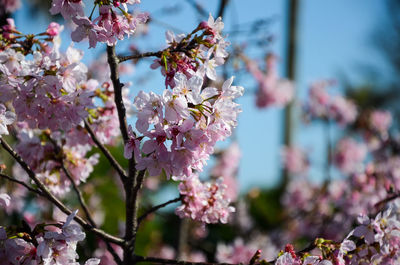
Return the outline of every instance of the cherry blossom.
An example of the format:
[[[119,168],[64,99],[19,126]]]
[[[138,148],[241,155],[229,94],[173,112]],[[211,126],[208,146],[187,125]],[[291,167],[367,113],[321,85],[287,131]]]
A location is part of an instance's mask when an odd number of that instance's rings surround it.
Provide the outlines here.
[[[227,223],[230,213],[235,211],[233,207],[229,206],[230,201],[224,193],[226,188],[222,183],[221,178],[214,183],[202,183],[199,179],[197,175],[194,174],[189,176],[179,184],[179,188],[180,194],[184,196],[182,205],[176,209],[176,212],[181,218],[186,217],[205,223],[216,223],[218,222]]]
[[[257,65],[256,62],[246,59],[246,65],[249,72],[251,73],[258,83],[258,89],[256,97],[256,104],[258,108],[263,108],[275,105],[278,106],[283,106],[287,104],[292,100],[294,93],[294,88],[292,83],[288,80],[279,78],[276,68],[277,56],[273,54],[269,54],[266,58],[266,73],[262,72]]]

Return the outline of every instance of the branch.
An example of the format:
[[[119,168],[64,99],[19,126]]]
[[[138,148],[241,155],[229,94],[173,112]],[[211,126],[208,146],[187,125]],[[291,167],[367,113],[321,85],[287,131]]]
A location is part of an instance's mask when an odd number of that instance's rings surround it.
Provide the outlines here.
[[[109,242],[105,241],[104,241],[107,247],[107,249],[111,254],[113,257],[115,261],[118,265],[122,265],[123,264],[121,259]]]
[[[181,195],[180,197],[173,199],[170,200],[166,202],[153,207],[147,211],[141,216],[138,219],[138,224],[140,224],[147,216],[156,211],[170,204],[181,201],[182,197]]]
[[[373,206],[378,209],[383,205],[387,203],[400,197],[400,192],[396,192],[398,193],[395,193],[378,202]]]
[[[221,0],[220,2],[219,9],[217,13],[217,17],[216,15],[217,19],[219,17],[223,17],[224,12],[227,5],[229,1],[230,0]]]
[[[118,65],[120,61],[117,56],[115,52],[115,46],[107,46],[108,63],[110,67],[110,77],[112,81],[114,89],[114,97],[119,119],[120,127],[121,134],[125,144],[128,142],[129,138],[128,133],[128,129],[126,117],[126,110],[123,101],[122,94],[122,90],[123,84],[119,81]]]
[[[127,265],[130,264],[134,264],[133,257],[134,253],[137,225],[137,205],[136,194],[134,190],[137,185],[136,166],[133,154],[132,157],[129,161],[128,176],[124,183],[125,197],[125,213],[126,217],[125,224],[125,234],[123,242],[124,251],[123,264]],[[110,77],[114,87],[114,98],[118,113],[121,134],[125,144],[129,142],[129,137],[127,128],[126,110],[123,102],[122,91],[123,84],[119,81],[118,65],[120,61],[115,52],[115,46],[107,46],[107,52],[108,62],[110,69]]]
[[[75,192],[78,198],[78,200],[91,226],[96,227],[96,224],[93,219],[85,202],[81,191],[80,190],[77,186],[74,180],[69,171],[65,166],[64,161],[61,161],[62,164],[61,167],[67,177],[70,181]]]
[[[136,53],[131,55],[125,56],[117,56],[118,62],[124,62],[128,60],[135,60],[147,57],[155,57],[160,58],[164,52],[173,53],[181,52],[186,53],[192,48],[191,45],[193,45],[193,42],[189,42],[186,47],[182,47],[182,45],[178,45],[178,46],[174,48],[168,47],[163,50],[155,52]],[[188,37],[192,35],[194,31],[193,32],[188,35]]]
[[[7,142],[0,138],[0,143],[3,147],[18,163],[25,171],[28,175],[30,179],[32,179],[39,188],[45,197],[63,212],[68,215],[69,215],[73,212],[57,198],[55,197],[45,185],[44,183],[39,180],[35,173],[23,159],[9,146]],[[100,237],[105,240],[119,245],[123,244],[123,239],[114,236],[109,234],[104,231],[94,227],[89,224],[83,219],[79,216],[75,216],[74,220],[78,223],[85,229],[94,233]]]
[[[92,129],[86,120],[84,120],[85,126],[86,129],[94,142],[98,148],[99,148],[110,163],[118,173],[123,183],[125,181],[127,177],[126,173],[119,163],[118,162],[112,155],[108,149],[103,145],[97,137]]]
[[[43,196],[45,195],[41,192],[41,191],[34,188],[33,188],[24,182],[16,179],[7,175],[0,173],[0,177],[2,177],[10,181],[21,185],[28,189],[30,191],[38,195]]]
[[[138,53],[126,56],[118,56],[119,63],[120,62],[124,62],[130,60],[134,60],[141,59],[147,57],[161,57],[163,51],[153,52]]]
[[[235,265],[237,264],[225,263],[219,263],[199,262],[193,262],[185,261],[170,259],[159,258],[153,257],[149,257],[139,256],[135,255],[135,261],[138,262],[151,262],[155,264],[167,264],[186,265]]]

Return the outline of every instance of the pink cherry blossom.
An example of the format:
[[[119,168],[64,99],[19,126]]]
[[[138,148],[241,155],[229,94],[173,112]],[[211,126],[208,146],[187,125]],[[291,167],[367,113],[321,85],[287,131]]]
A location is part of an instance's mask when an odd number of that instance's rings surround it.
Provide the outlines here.
[[[282,156],[284,163],[284,167],[291,173],[289,174],[299,175],[303,174],[307,172],[309,168],[309,162],[304,151],[301,149],[295,146],[291,147],[284,147],[282,151]]]
[[[214,183],[202,183],[199,179],[197,175],[193,174],[183,180],[179,185],[180,194],[184,196],[183,199],[182,205],[176,209],[176,212],[181,218],[186,217],[205,223],[215,223],[219,222],[226,223],[230,214],[236,210],[230,205],[229,207],[230,201],[224,193],[226,188],[222,183],[221,178]]]
[[[385,134],[388,130],[392,123],[392,116],[390,112],[389,111],[385,111],[375,110],[377,111],[373,111],[370,115],[370,124],[373,129],[380,133]]]
[[[59,24],[55,22],[51,22],[48,27],[46,31],[47,34],[52,37],[59,35],[62,30],[63,27],[59,25]]]
[[[358,143],[351,138],[345,138],[340,140],[336,147],[336,151],[334,155],[334,161],[336,166],[345,173],[347,174],[356,172],[362,168],[362,163],[365,158],[367,154],[367,149],[364,143]]]

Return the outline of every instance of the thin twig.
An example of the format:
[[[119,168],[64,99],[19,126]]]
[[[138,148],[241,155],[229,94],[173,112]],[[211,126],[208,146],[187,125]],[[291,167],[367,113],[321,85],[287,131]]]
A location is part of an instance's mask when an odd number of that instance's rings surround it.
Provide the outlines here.
[[[41,191],[30,186],[24,182],[16,179],[7,175],[0,173],[0,177],[4,178],[10,181],[21,185],[28,189],[28,190],[41,196],[44,196],[42,192]]]
[[[76,194],[77,194],[78,200],[89,222],[92,227],[96,228],[97,226],[93,219],[87,206],[85,203],[83,196],[80,190],[76,184],[71,174],[67,168],[65,166],[63,159],[64,156],[61,156],[62,158],[60,162],[61,164],[62,169],[67,177],[70,181]],[[122,262],[120,258],[112,247],[109,241],[103,239],[106,245],[108,250],[113,257],[115,261],[118,265],[122,265]],[[58,146],[57,142],[48,135],[47,134],[47,138],[48,138],[55,148],[57,153],[61,152],[63,155],[63,151],[62,147]],[[91,129],[89,125],[88,125],[86,129],[88,129],[92,132],[95,139],[101,144],[96,137]],[[85,124],[86,126],[86,120],[84,120]]]
[[[118,62],[124,62],[128,60],[135,60],[148,57],[155,57],[159,58],[161,57],[163,53],[167,52],[168,53],[185,53],[189,52],[192,47],[190,46],[194,43],[192,42],[191,42],[184,47],[183,48],[181,44],[174,48],[168,47],[160,51],[154,52],[136,53],[131,55],[125,56],[119,55],[121,56],[117,56],[118,60]],[[192,34],[193,34],[193,32],[188,35],[188,36]]]
[[[74,190],[78,198],[78,200],[90,224],[94,227],[96,227],[96,223],[94,221],[86,204],[83,197],[82,193],[76,184],[72,176],[69,171],[65,166],[64,162],[62,161],[60,162],[62,163],[61,167],[63,171],[71,183]]]
[[[105,241],[104,241],[106,245],[108,250],[111,254],[113,257],[115,261],[118,265],[122,265],[123,263],[121,259],[118,254],[117,254],[112,246],[109,242]]]
[[[140,224],[147,216],[156,211],[170,204],[175,203],[181,201],[182,197],[181,195],[180,197],[173,199],[170,200],[164,203],[157,205],[146,211],[143,215],[138,218],[138,224]]]
[[[199,262],[193,262],[185,261],[170,259],[159,258],[153,257],[149,257],[139,256],[135,255],[135,261],[138,262],[150,262],[154,264],[167,264],[186,265],[236,265],[238,264],[224,263],[219,263]]]
[[[378,202],[373,206],[377,209],[378,209],[383,205],[387,203],[400,197],[400,192],[396,192],[398,193],[395,193]]]
[[[0,143],[3,147],[18,163],[25,171],[28,175],[30,179],[32,179],[41,191],[45,197],[63,212],[68,215],[69,215],[73,212],[56,197],[55,197],[45,185],[44,183],[40,181],[33,170],[29,166],[22,158],[22,157],[15,152],[12,147],[8,145],[8,144],[4,139],[0,139]],[[83,219],[79,216],[75,216],[74,220],[78,223],[85,229],[94,233],[105,240],[120,245],[124,243],[123,239],[117,237],[109,234],[102,230],[94,227],[89,224]]]
[[[129,60],[135,60],[147,57],[161,57],[163,51],[159,51],[157,52],[151,52],[139,53],[126,56],[118,56],[118,58],[119,62],[123,62]]]
[[[126,173],[119,163],[118,162],[112,155],[108,149],[103,145],[97,137],[92,129],[86,120],[84,120],[85,126],[85,128],[88,132],[94,142],[108,160],[110,163],[118,173],[120,177],[123,182],[125,181],[127,177]]]
[[[69,171],[65,166],[64,159],[64,152],[63,148],[59,146],[57,142],[48,134],[47,135],[48,140],[52,143],[55,149],[55,153],[57,154],[61,154],[60,159],[59,157],[58,161],[61,165],[61,168],[67,177],[71,184],[77,196],[80,205],[83,210],[90,225],[91,225],[96,228],[96,225],[84,200],[82,193],[76,184],[74,179],[73,179],[72,175]]]

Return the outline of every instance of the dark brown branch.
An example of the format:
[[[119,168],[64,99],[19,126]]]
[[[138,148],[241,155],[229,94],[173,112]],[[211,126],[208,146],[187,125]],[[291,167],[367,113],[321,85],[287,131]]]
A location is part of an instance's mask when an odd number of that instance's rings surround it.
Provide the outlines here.
[[[157,52],[153,52],[139,53],[126,56],[118,56],[119,63],[120,62],[122,62],[130,60],[134,60],[141,59],[147,57],[161,57],[163,51],[159,51]]]
[[[44,196],[42,192],[41,191],[34,188],[25,183],[26,182],[21,181],[9,176],[2,173],[0,173],[0,177],[4,178],[10,181],[21,185],[28,189],[30,191],[38,195],[43,196]]]
[[[123,182],[125,181],[127,177],[126,173],[115,158],[112,155],[108,149],[101,143],[86,120],[84,120],[85,126],[85,128],[98,148],[101,150],[104,155],[108,160],[113,167],[118,173]]]
[[[71,183],[74,191],[75,191],[76,194],[79,202],[91,226],[96,227],[96,225],[85,202],[83,197],[82,193],[76,184],[72,176],[69,171],[65,166],[63,160],[62,162],[62,166],[61,166],[63,171]]]
[[[121,259],[118,254],[117,254],[112,246],[109,242],[105,241],[104,241],[107,247],[107,249],[111,254],[113,256],[114,260],[118,265],[122,265],[123,263]]]
[[[73,212],[48,190],[44,183],[40,181],[33,170],[29,166],[8,144],[4,139],[0,139],[0,143],[2,146],[16,161],[25,171],[28,175],[30,179],[32,179],[41,191],[45,197],[63,212],[68,215],[69,215]],[[94,233],[98,236],[107,241],[120,245],[124,242],[122,239],[109,234],[104,231],[94,227],[89,224],[83,219],[79,216],[75,216],[74,220],[78,223],[85,229]]]
[[[96,227],[96,225],[92,218],[89,210],[84,200],[82,193],[76,184],[74,179],[69,171],[65,166],[64,159],[64,152],[63,148],[59,146],[55,140],[50,137],[50,135],[47,135],[48,140],[52,143],[55,149],[55,153],[58,154],[62,154],[61,159],[59,159],[59,163],[61,164],[61,168],[67,177],[71,184],[75,193],[76,193],[79,203],[85,214],[88,221],[91,226]]]
[[[118,68],[119,60],[115,52],[115,46],[107,46],[108,63],[110,67],[110,77],[113,84],[114,90],[114,97],[119,119],[120,127],[121,134],[125,144],[129,141],[128,133],[128,129],[126,117],[126,110],[123,102],[122,91],[123,84],[120,82],[119,77]]]
[[[125,228],[124,245],[123,243],[124,251],[123,264],[127,265],[134,264],[134,252],[136,235],[137,225],[137,192],[135,192],[138,177],[136,174],[136,165],[133,154],[132,157],[129,161],[128,177],[124,183],[125,197]],[[108,62],[110,69],[110,77],[114,87],[114,97],[120,124],[120,129],[125,145],[129,140],[128,130],[127,128],[126,111],[122,96],[122,90],[123,84],[119,81],[118,65],[120,61],[115,52],[115,46],[107,46],[107,52]]]
[[[378,209],[387,203],[400,197],[400,192],[396,192],[398,193],[395,193],[378,202],[373,206],[377,209]]]
[[[143,215],[138,218],[138,224],[140,224],[147,216],[156,211],[170,204],[175,203],[181,201],[182,197],[181,195],[180,197],[173,199],[170,200],[164,203],[157,205],[146,211]]]
[[[221,0],[220,3],[219,8],[217,14],[216,18],[217,17],[218,18],[219,17],[223,17],[224,12],[228,3],[229,3],[229,0]]]
[[[189,52],[192,47],[194,43],[193,41],[188,44],[182,40],[180,44],[176,47],[175,48],[169,47],[168,47],[163,50],[155,52],[152,52],[138,53],[126,56],[117,56],[118,61],[120,62],[124,62],[128,60],[136,60],[148,57],[155,57],[159,58],[161,57],[163,53],[167,52],[168,53],[176,53],[180,52],[185,53]],[[197,29],[195,29],[192,33],[188,34],[184,40],[187,41],[188,39]],[[184,47],[182,46],[185,45]]]
[[[135,255],[135,261],[138,262],[150,262],[154,264],[167,264],[186,265],[235,265],[237,264],[225,263],[219,263],[199,262],[193,262],[170,259],[166,259],[153,257],[147,257],[139,256]]]

